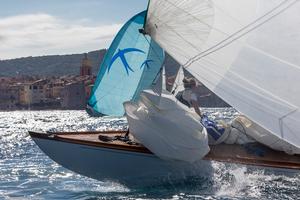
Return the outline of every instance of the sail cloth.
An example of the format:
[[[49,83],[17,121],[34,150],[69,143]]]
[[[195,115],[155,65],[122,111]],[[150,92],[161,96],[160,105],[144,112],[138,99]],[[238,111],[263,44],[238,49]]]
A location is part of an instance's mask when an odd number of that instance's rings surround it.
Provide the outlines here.
[[[145,31],[165,50],[207,87],[253,121],[271,133],[299,148],[300,144],[300,59],[299,55],[300,49],[300,1],[294,0],[172,0],[150,0]]]
[[[140,142],[156,155],[162,159],[167,160],[176,160],[190,162],[194,162],[203,158],[209,151],[208,140],[206,130],[201,125],[199,116],[192,112],[190,112],[188,108],[181,104],[178,104],[176,98],[172,94],[165,90],[160,94],[158,94],[152,90],[146,90],[141,93],[139,103],[125,102],[124,105],[126,112],[126,116],[128,121],[131,134]]]
[[[87,105],[92,108],[94,112],[112,116],[122,116],[124,113],[123,102],[130,100],[136,101],[140,92],[144,89],[149,88],[152,82],[158,74],[164,60],[164,53],[160,46],[149,37],[139,33],[139,29],[143,28],[145,19],[146,11],[144,11],[136,15],[127,22],[121,29],[113,41],[105,56],[100,68],[91,96]]]
[[[178,93],[179,92],[184,90],[185,89],[183,84],[184,76],[184,72],[182,66],[180,66],[177,72],[176,77],[174,81],[173,86],[171,92],[176,96]]]

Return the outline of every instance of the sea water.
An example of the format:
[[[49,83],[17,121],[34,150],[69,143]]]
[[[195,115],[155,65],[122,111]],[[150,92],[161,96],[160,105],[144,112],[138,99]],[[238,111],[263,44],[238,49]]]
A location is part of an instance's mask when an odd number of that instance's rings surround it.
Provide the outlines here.
[[[263,169],[249,168],[244,166],[214,162],[212,165],[214,172],[213,177],[195,177],[180,181],[172,182],[172,181],[156,184],[131,188],[116,182],[108,181],[97,181],[80,175],[66,169],[57,164],[49,158],[37,147],[28,134],[27,130],[46,131],[75,131],[98,130],[127,130],[127,124],[126,119],[122,118],[94,118],[90,117],[83,111],[16,111],[12,112],[0,112],[0,199],[120,199],[300,199],[300,172],[291,174],[290,173],[278,174]],[[203,109],[212,119],[222,119],[226,121],[231,120],[237,113],[232,109],[229,108],[225,109]]]

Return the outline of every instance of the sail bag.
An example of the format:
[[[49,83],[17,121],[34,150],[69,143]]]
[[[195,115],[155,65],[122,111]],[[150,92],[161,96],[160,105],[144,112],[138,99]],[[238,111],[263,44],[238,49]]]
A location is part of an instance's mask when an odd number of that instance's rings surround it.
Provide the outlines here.
[[[209,151],[206,129],[203,128],[200,122],[200,118],[184,106],[178,104],[176,98],[170,93],[164,90],[160,95],[150,90],[146,90],[141,93],[141,97],[138,103],[129,102],[125,102],[124,105],[129,126],[130,132],[134,137],[152,152],[162,159],[169,160],[176,160],[190,162],[194,162],[203,158]]]

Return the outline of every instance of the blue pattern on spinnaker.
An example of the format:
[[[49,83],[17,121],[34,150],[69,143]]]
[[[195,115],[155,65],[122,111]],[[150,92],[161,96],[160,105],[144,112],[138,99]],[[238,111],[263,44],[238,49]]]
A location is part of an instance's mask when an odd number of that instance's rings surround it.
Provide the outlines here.
[[[151,62],[155,62],[153,60],[147,59],[149,60],[145,60],[142,64],[140,68],[144,68],[142,67],[146,66],[148,70],[150,67],[149,63]]]
[[[111,61],[108,68],[108,74],[109,72],[111,67],[117,58],[120,58],[124,66],[128,76],[129,74],[128,69],[133,72],[135,71],[129,66],[129,65],[125,57],[125,54],[131,52],[139,52],[145,54],[145,52],[141,50],[134,48],[128,48],[126,49],[122,49],[124,50],[119,49],[117,53],[115,54],[111,60]]]
[[[164,52],[161,47],[148,36],[139,32],[139,29],[143,28],[146,15],[146,11],[143,11],[132,18],[123,26],[115,38],[107,52],[102,63],[90,98],[87,106],[93,110],[92,115],[101,114],[101,115],[118,116],[124,115],[123,102],[131,100],[135,102],[138,98],[141,91],[150,87],[153,81],[159,72],[164,60]]]

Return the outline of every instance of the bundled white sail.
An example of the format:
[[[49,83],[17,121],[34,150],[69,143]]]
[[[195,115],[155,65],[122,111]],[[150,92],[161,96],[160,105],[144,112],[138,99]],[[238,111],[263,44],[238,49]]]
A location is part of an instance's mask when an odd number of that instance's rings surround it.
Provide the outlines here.
[[[186,69],[211,90],[252,120],[278,137],[278,140],[284,140],[300,148],[300,55],[300,0],[150,0],[145,30],[155,40]]]
[[[203,158],[209,151],[208,140],[206,130],[201,125],[199,116],[189,110],[186,106],[177,103],[177,101],[172,94],[165,90],[160,95],[151,90],[147,90],[142,92],[138,103],[130,102],[125,102],[124,107],[126,111],[126,115],[129,125],[131,134],[140,142],[156,155],[162,159],[169,160],[173,160],[190,162],[194,162]]]
[[[167,160],[173,160],[190,162],[194,162],[203,158],[209,151],[207,132],[200,123],[200,117],[178,101],[170,92],[166,90],[166,81],[165,68],[163,67],[157,79],[153,84],[152,89],[145,90],[141,93],[139,101],[136,103],[130,101],[123,104],[126,112],[126,116],[130,129],[131,134],[140,142],[156,155],[162,159]],[[183,78],[183,71],[181,67],[178,71],[175,82],[178,82],[179,89],[181,88],[179,82],[182,82],[181,77]]]

